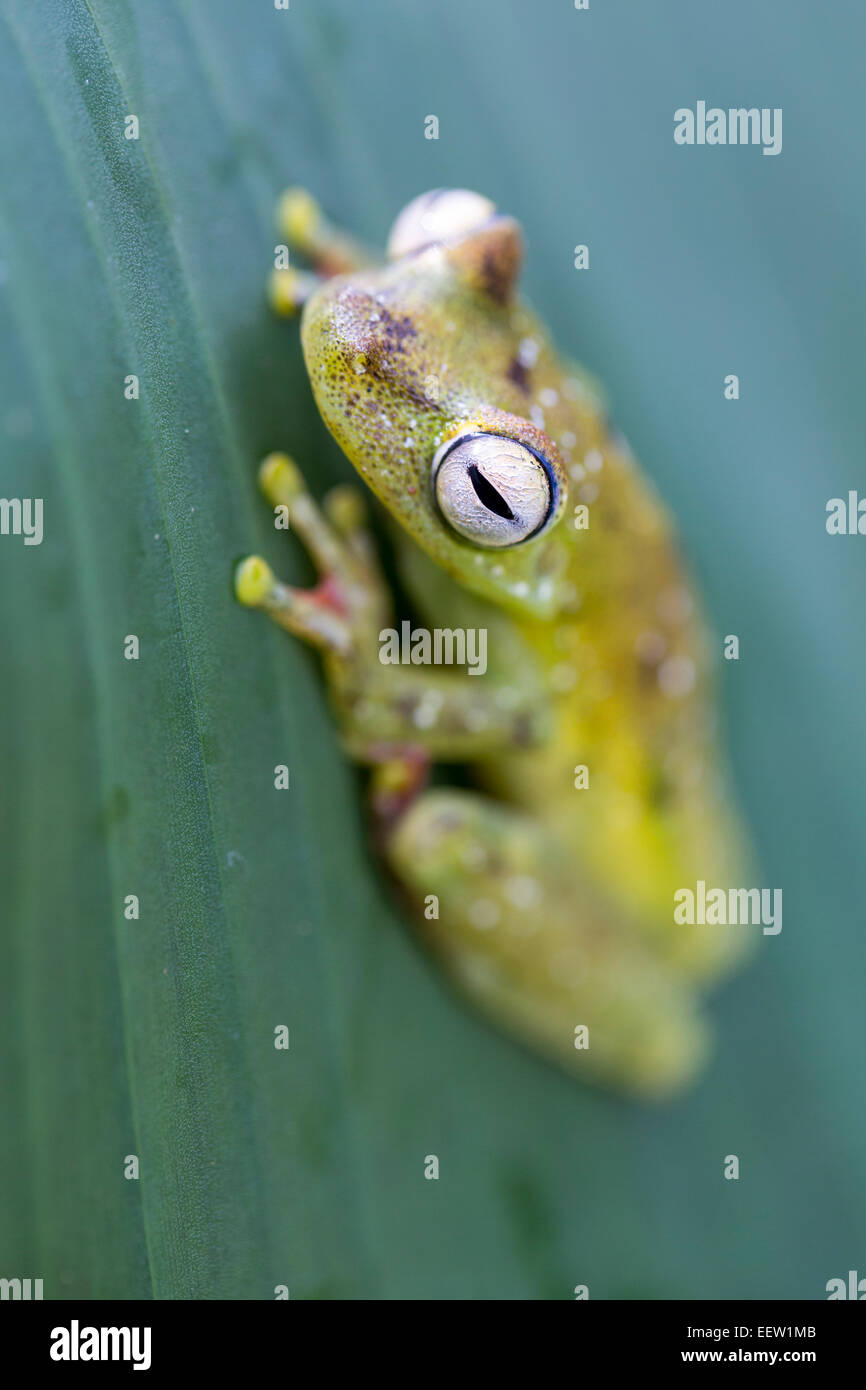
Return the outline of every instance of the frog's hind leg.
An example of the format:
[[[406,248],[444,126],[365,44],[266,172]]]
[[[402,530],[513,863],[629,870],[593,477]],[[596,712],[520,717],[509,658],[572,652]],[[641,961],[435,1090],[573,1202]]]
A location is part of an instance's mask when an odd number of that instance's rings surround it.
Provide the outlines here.
[[[682,1087],[699,1069],[706,1053],[706,1033],[690,992],[653,957],[623,922],[612,921],[610,904],[599,901],[577,875],[573,861],[534,820],[476,793],[436,788],[419,795],[395,825],[384,848],[391,869],[413,899],[424,937],[470,1000],[507,1029],[578,1076],[611,1084],[648,1098],[663,1096]]]
[[[328,220],[317,202],[306,189],[290,188],[283,194],[278,207],[278,224],[290,251],[298,254],[312,266],[312,270],[299,270],[293,267],[273,270],[269,290],[270,301],[274,310],[285,317],[296,314],[316,288],[328,278],[374,263],[377,259],[361,243]]]

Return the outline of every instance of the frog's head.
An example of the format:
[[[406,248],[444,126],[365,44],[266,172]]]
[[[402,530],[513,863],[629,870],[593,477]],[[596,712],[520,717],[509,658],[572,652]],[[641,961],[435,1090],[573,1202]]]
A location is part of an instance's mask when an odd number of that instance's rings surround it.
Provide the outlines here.
[[[542,401],[556,399],[560,369],[544,332],[513,292],[522,257],[521,228],[480,195],[455,189],[426,194],[410,203],[397,218],[389,240],[389,265],[329,279],[307,302],[302,327],[304,352],[314,394],[326,424],[368,485],[420,546],[470,590],[510,608],[539,616],[556,612],[566,551],[558,530],[566,502],[565,469],[556,445],[545,431]]]

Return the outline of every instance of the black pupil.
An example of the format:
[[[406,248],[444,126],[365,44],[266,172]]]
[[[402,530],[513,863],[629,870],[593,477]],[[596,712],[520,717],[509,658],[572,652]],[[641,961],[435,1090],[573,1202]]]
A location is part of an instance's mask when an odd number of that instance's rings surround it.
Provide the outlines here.
[[[468,471],[474,489],[479,499],[486,508],[502,518],[510,521],[515,519],[512,511],[506,501],[496,489],[483,475],[475,464],[470,464]]]

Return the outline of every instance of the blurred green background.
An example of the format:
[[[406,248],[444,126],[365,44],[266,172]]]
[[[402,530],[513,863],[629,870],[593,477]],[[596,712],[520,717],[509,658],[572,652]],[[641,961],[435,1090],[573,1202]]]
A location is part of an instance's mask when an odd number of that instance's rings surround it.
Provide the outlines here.
[[[45,543],[0,537],[0,1095],[0,1276],[44,1277],[46,1297],[272,1298],[277,1283],[297,1297],[568,1299],[579,1282],[596,1298],[823,1298],[826,1281],[866,1262],[864,1069],[865,539],[826,536],[826,499],[866,487],[864,357],[863,11],[790,0],[596,4],[579,14],[568,0],[295,0],[281,13],[267,0],[50,0],[38,6],[0,0],[0,496],[45,498]],[[529,244],[526,289],[564,347],[603,378],[618,422],[676,514],[718,632],[739,634],[742,658],[722,671],[734,769],[763,863],[763,884],[784,889],[784,929],[713,1003],[721,1047],[708,1075],[688,1098],[655,1112],[578,1088],[468,1015],[417,950],[367,852],[357,775],[338,752],[314,657],[232,603],[232,561],[257,548],[296,583],[310,576],[301,548],[274,533],[253,486],[256,459],[275,445],[295,452],[318,491],[349,472],[312,407],[293,326],[271,321],[262,294],[274,247],[273,200],[286,183],[309,185],[333,215],[377,243],[407,199],[437,184],[476,187],[523,220]],[[673,110],[696,103],[784,108],[783,153],[674,146]],[[273,765],[291,765],[291,794],[273,791]],[[575,243],[590,244],[591,271],[572,270]],[[741,401],[722,400],[726,373],[740,374]],[[440,1182],[423,1180],[425,1154],[440,1156]],[[290,1026],[291,1051],[274,1051],[273,1027]],[[122,659],[126,634],[140,636],[141,660]],[[122,138],[126,114],[140,116],[140,141]],[[740,1181],[722,1179],[728,1153],[740,1156]],[[140,401],[123,399],[127,374],[141,377]],[[140,896],[141,920],[124,920],[123,900]],[[140,1156],[141,1181],[123,1179],[129,1153]],[[440,117],[440,140],[424,140],[425,115]]]

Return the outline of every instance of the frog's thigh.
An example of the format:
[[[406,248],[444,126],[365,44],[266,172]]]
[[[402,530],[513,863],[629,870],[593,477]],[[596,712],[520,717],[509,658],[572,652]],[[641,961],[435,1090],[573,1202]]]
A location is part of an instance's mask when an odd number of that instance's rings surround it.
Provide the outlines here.
[[[435,789],[420,796],[396,824],[384,848],[391,867],[416,902],[423,935],[470,999],[501,1025],[584,1079],[598,1079],[647,1096],[664,1095],[691,1079],[706,1055],[706,1036],[692,997],[622,925],[617,925],[580,879],[571,859],[565,856],[536,822],[481,795],[463,791]]]

